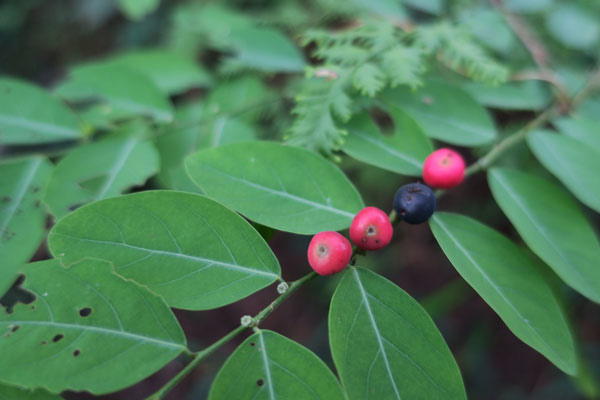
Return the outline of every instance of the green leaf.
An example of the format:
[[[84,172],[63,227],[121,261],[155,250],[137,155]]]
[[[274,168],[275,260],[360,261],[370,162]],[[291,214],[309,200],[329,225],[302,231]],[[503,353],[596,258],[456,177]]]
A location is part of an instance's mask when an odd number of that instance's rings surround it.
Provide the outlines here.
[[[82,125],[73,112],[53,96],[44,90],[27,82],[9,78],[0,78],[0,145],[26,145],[78,139],[82,136]]]
[[[553,124],[564,134],[570,137],[578,140],[599,152],[600,152],[600,124],[595,120],[588,117],[576,115],[568,118],[560,118],[553,121]]]
[[[256,133],[254,127],[238,116],[221,115],[213,116],[209,115],[204,104],[192,103],[176,110],[176,120],[172,125],[165,127],[165,132],[157,138],[156,143],[161,159],[161,171],[157,178],[162,185],[170,189],[194,192],[201,192],[199,188],[195,185],[185,170],[184,161],[185,157],[202,148],[216,147],[224,144],[256,140]]]
[[[462,24],[475,39],[487,47],[503,55],[510,55],[518,44],[518,40],[505,20],[501,13],[493,9],[476,7],[472,9],[467,9],[460,13],[460,19]]]
[[[541,12],[551,7],[555,0],[506,0],[502,3],[506,8],[506,9],[516,13],[534,13]]]
[[[148,49],[146,50],[131,51],[119,55],[108,60],[107,64],[118,66],[126,67],[139,72],[143,74],[151,80],[164,94],[173,94],[182,92],[195,87],[204,87],[210,85],[211,79],[209,75],[192,57],[181,53],[166,49]]]
[[[48,205],[52,214],[57,218],[61,218],[79,206],[94,201],[118,195],[135,185],[141,185],[151,176],[158,172],[159,166],[159,159],[158,152],[151,143],[133,136],[117,135],[76,149],[60,160],[53,172],[44,200]]]
[[[600,26],[592,10],[573,4],[561,4],[553,9],[546,17],[546,26],[550,34],[559,42],[570,49],[579,50],[595,50],[600,39]]]
[[[402,3],[421,11],[427,12],[431,14],[438,15],[442,13],[446,4],[446,0],[403,0]]]
[[[160,4],[160,0],[118,0],[118,4],[123,13],[129,18],[133,20],[138,20],[153,12],[157,9]]]
[[[561,188],[543,179],[522,172],[502,169],[493,169],[488,174],[488,181],[494,198],[531,249],[542,259],[569,285],[595,302],[600,303],[600,271],[596,266],[600,259],[600,245],[593,229],[570,196]]]
[[[353,3],[360,7],[370,11],[377,15],[397,20],[402,20],[406,18],[406,12],[404,8],[400,3],[400,1],[392,0],[352,0]]]
[[[57,223],[50,232],[48,242],[52,254],[60,259],[64,266],[68,266],[85,257],[92,257],[112,262],[117,273],[148,287],[152,291],[164,297],[168,304],[178,308],[199,310],[219,307],[239,300],[267,286],[280,278],[280,268],[277,260],[268,246],[256,231],[239,215],[208,198],[190,193],[166,191],[146,191],[99,201],[80,208]]]
[[[147,77],[130,68],[126,67],[98,63],[81,65],[70,70],[68,79],[60,84],[55,91],[58,95],[72,101],[84,101],[95,100],[103,102],[121,115],[132,117],[141,115],[151,117],[158,122],[167,123],[173,119],[172,106],[168,99],[154,83]]]
[[[265,111],[266,106],[272,106],[276,98],[270,89],[259,79],[253,76],[246,76],[230,81],[226,81],[214,89],[206,99],[206,104],[207,114],[214,117],[226,115],[238,114],[246,120],[251,121],[257,120]]]
[[[33,390],[0,384],[0,400],[61,400],[62,398],[60,396],[46,392],[42,390]]]
[[[387,90],[381,96],[386,103],[399,107],[415,120],[427,136],[446,142],[466,146],[477,146],[492,143],[496,138],[496,131],[491,118],[485,109],[476,102],[466,93],[457,87],[441,82],[430,81],[423,88],[413,91],[405,87]]]
[[[395,131],[392,135],[383,135],[368,114],[361,114],[355,117],[348,123],[346,128],[348,132],[343,149],[347,154],[356,159],[375,166],[394,172],[405,175],[420,176],[425,158],[433,151],[432,143],[423,133],[413,120],[400,110],[396,109],[390,113],[394,120]]]
[[[285,399],[304,400],[312,399],[343,400],[344,396],[340,388],[339,383],[330,369],[312,352],[299,344],[275,332],[266,330],[260,330],[245,340],[228,359],[214,380],[208,399],[213,400],[220,400]]]
[[[252,142],[221,146],[217,148],[203,150],[187,158],[186,165],[188,172],[197,185],[209,195],[258,223],[281,230],[302,234],[314,234],[324,230],[341,230],[349,227],[354,216],[363,206],[360,196],[352,184],[338,168],[323,158],[309,151],[272,142]]]
[[[231,40],[236,53],[236,61],[248,67],[268,72],[298,72],[302,71],[306,64],[301,53],[294,43],[281,33],[273,28],[244,26],[234,28],[231,32]]]
[[[564,315],[551,289],[531,260],[520,248],[498,232],[470,218],[456,214],[437,212],[429,222],[433,233],[445,254],[460,274],[494,310],[517,337],[543,355],[567,374],[574,375],[576,371],[576,358],[573,341]]]
[[[344,388],[350,400],[385,399],[467,399],[459,369],[442,336],[431,319],[417,302],[392,282],[366,269],[351,267],[341,280],[332,299],[329,317],[330,342],[333,357]]]
[[[373,97],[385,86],[385,75],[378,66],[373,63],[369,63],[367,62],[357,67],[352,76],[352,82],[355,88],[362,94],[366,96]]]
[[[597,173],[600,169],[600,152],[576,139],[546,131],[536,131],[529,134],[527,140],[530,148],[542,165],[558,178],[578,199],[591,208],[600,213],[600,182],[597,178]]]
[[[476,82],[468,82],[461,87],[480,103],[488,107],[509,110],[531,110],[538,111],[546,108],[551,99],[551,94],[545,85],[537,81],[526,81],[522,82],[511,82],[494,86]]]
[[[51,172],[52,166],[48,160],[40,156],[34,156],[29,158],[0,164],[0,258],[2,262],[0,268],[0,298],[16,279],[16,271],[33,256],[45,236],[46,209],[41,205],[41,199]]]
[[[2,357],[0,364],[0,381],[32,388],[43,387],[55,392],[66,390],[85,390],[97,394],[109,393],[130,386],[157,371],[186,349],[185,337],[174,315],[162,299],[144,288],[113,273],[110,265],[98,260],[85,260],[65,270],[55,259],[26,265],[22,271],[26,277],[23,287],[37,297],[32,304],[17,304],[11,314],[0,313],[0,350]]]

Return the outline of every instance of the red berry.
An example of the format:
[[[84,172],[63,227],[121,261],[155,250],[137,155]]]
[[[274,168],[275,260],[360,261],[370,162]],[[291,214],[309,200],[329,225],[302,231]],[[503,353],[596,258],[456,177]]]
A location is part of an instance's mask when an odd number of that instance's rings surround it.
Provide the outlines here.
[[[340,272],[345,268],[350,260],[352,253],[352,248],[349,241],[343,236],[337,232],[329,231],[325,231],[317,234],[312,238],[308,248],[308,260],[311,267],[320,275],[328,275]]]
[[[353,243],[362,249],[367,250],[378,250],[388,245],[391,240],[393,233],[393,228],[386,213],[379,209],[374,207],[366,207],[361,210],[354,218],[350,227],[350,237]]]
[[[423,169],[423,178],[426,184],[434,188],[447,189],[453,188],[461,183],[463,179],[466,165],[464,160],[460,154],[448,148],[443,148],[435,151],[429,155],[425,161]]]

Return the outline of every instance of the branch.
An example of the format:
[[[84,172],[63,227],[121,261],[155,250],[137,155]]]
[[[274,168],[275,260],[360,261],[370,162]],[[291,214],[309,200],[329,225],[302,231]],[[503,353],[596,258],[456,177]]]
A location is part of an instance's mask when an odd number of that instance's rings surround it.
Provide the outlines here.
[[[270,305],[265,308],[254,317],[249,324],[239,326],[217,341],[205,349],[193,354],[194,359],[189,363],[174,377],[169,381],[158,391],[147,398],[147,400],[158,400],[163,399],[165,395],[187,376],[197,365],[217,350],[240,334],[248,328],[256,327],[260,323],[266,318],[282,303],[293,293],[311,279],[318,275],[314,271],[307,274],[301,278],[295,281],[274,300]]]

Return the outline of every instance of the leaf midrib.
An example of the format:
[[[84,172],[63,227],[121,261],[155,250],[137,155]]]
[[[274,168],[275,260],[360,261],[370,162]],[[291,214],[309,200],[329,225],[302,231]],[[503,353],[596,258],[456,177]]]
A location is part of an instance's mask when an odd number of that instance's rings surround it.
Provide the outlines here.
[[[415,159],[399,152],[395,149],[387,146],[381,141],[378,141],[361,131],[356,129],[352,129],[351,133],[372,144],[378,148],[391,155],[400,159],[405,162],[414,166],[420,170],[422,167],[422,163]]]
[[[161,339],[146,336],[130,332],[88,325],[81,325],[69,323],[44,321],[31,321],[33,320],[15,321],[10,320],[8,321],[0,321],[0,324],[8,325],[37,326],[52,327],[66,329],[82,330],[90,332],[95,332],[101,334],[116,336],[135,341],[140,342],[154,343],[158,346],[183,350],[187,347],[179,343],[166,341]]]
[[[574,271],[577,276],[580,284],[584,286],[593,293],[595,290],[590,286],[588,282],[581,274],[576,264],[572,263],[570,259],[564,253],[561,248],[557,247],[555,243],[549,237],[544,227],[540,225],[534,217],[529,213],[527,208],[523,204],[518,196],[510,190],[511,188],[507,185],[502,177],[497,172],[494,175],[497,181],[507,193],[509,197],[513,199],[518,206],[519,206],[523,213],[545,240],[554,250],[561,260],[562,259],[570,268],[570,270]],[[568,281],[569,275],[564,273],[560,268],[557,272],[562,276],[564,274]],[[541,254],[542,258],[546,258],[545,254]],[[548,264],[553,264],[552,262],[548,262]]]
[[[78,130],[74,129],[70,129],[65,127],[49,123],[50,122],[37,122],[25,118],[6,115],[0,115],[0,122],[10,124],[13,126],[20,128],[24,128],[38,132],[46,133],[55,137],[64,138],[68,139],[70,138],[78,138]]]
[[[371,308],[368,298],[367,294],[363,286],[359,276],[356,268],[353,268],[352,271],[359,288],[370,321],[377,340],[390,381],[397,399],[402,400],[400,395],[394,379],[383,342],[383,340],[380,333]]]
[[[435,221],[451,240],[455,245],[467,258],[490,285],[500,296],[505,302],[525,324],[529,329],[546,347],[546,349],[553,353],[557,358],[564,362],[563,358],[559,355],[549,343],[544,340],[535,327],[531,325],[529,320],[522,315],[514,305],[506,296],[502,291],[485,272],[454,236],[451,233],[442,221],[434,215]]]
[[[5,230],[8,226],[11,220],[14,216],[19,205],[22,201],[24,197],[26,192],[34,178],[42,162],[43,158],[38,158],[30,160],[30,164],[24,172],[19,180],[21,184],[17,189],[13,195],[13,206],[9,210],[0,228],[0,237],[2,236]],[[2,243],[0,243],[0,247],[2,247]]]
[[[261,191],[267,192],[277,196],[289,199],[293,201],[313,206],[314,207],[351,218],[354,218],[355,214],[353,213],[335,208],[310,200],[289,193],[276,190],[232,175],[222,171],[208,164],[202,164],[206,167],[221,175],[241,184],[252,187]]]
[[[139,246],[132,245],[125,243],[107,241],[87,238],[82,238],[59,232],[51,232],[50,235],[57,235],[84,242],[118,246],[146,252],[148,253],[162,255],[169,257],[183,258],[198,262],[217,265],[230,269],[248,273],[248,274],[261,275],[275,279],[279,279],[279,275],[272,273],[263,271],[250,267],[227,263],[222,261],[209,259],[182,253],[178,253],[162,250],[151,249]]]

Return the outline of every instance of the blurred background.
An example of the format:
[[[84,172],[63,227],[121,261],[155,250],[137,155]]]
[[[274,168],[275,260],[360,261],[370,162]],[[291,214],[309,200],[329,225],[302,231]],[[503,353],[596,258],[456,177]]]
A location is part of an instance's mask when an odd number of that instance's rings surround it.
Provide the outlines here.
[[[130,49],[164,46],[194,53],[208,76],[206,87],[179,94],[172,99],[175,104],[203,102],[206,98],[237,96],[227,84],[239,85],[246,90],[241,101],[252,113],[243,117],[262,138],[279,139],[290,122],[295,83],[303,78],[302,73],[275,73],[259,67],[250,68],[231,55],[231,27],[248,23],[271,27],[297,43],[298,35],[311,26],[336,29],[356,23],[364,15],[373,11],[373,4],[397,4],[396,10],[410,23],[425,23],[442,19],[458,21],[499,60],[508,65],[512,72],[525,71],[533,64],[527,48],[514,36],[513,29],[497,10],[499,6],[517,15],[539,44],[538,56],[550,63],[566,92],[577,92],[600,55],[600,1],[518,0],[495,2],[468,0],[413,0],[378,2],[359,0],[235,0],[218,2],[153,0],[5,0],[0,3],[0,74],[23,78],[50,88],[65,77],[70,66]],[[457,360],[471,399],[574,399],[597,398],[600,373],[600,312],[597,306],[562,285],[547,267],[542,269],[561,296],[584,355],[587,373],[578,379],[568,378],[543,357],[517,339],[483,300],[460,278],[439,248],[426,224],[419,226],[398,225],[392,245],[379,253],[359,258],[358,263],[381,273],[416,298],[434,319]],[[327,316],[330,300],[338,277],[314,280],[280,307],[263,325],[307,346],[333,367],[328,347]],[[273,286],[235,304],[214,311],[194,312],[175,310],[193,350],[203,349],[238,325],[241,315],[257,313],[277,295]],[[465,213],[495,227],[520,244],[520,239],[490,196],[484,176],[478,174],[440,200],[439,209]],[[395,190],[407,181],[394,174],[343,158],[341,166],[360,191],[366,203],[390,211]],[[241,337],[219,350],[169,394],[168,399],[204,399],[221,364],[245,337]],[[281,263],[285,280],[295,280],[310,270],[305,259],[309,237],[269,231],[270,244]],[[141,399],[158,389],[182,368],[186,360],[177,360],[136,386],[108,396],[96,397],[82,393],[66,393],[65,399]],[[503,135],[511,132],[536,115],[530,111],[496,111],[492,114]],[[524,167],[550,177],[540,168],[524,145],[501,162]],[[178,180],[175,175],[151,180],[141,190],[162,187],[165,180]],[[541,94],[533,100],[549,101],[550,88],[541,85]],[[597,213],[587,212],[598,230],[600,220]],[[36,254],[36,259],[49,258],[44,246]],[[304,50],[297,46],[307,60],[311,60],[310,46]],[[211,129],[199,121],[190,130]],[[462,149],[469,162],[478,156]],[[252,104],[252,98],[262,98],[261,104]]]

